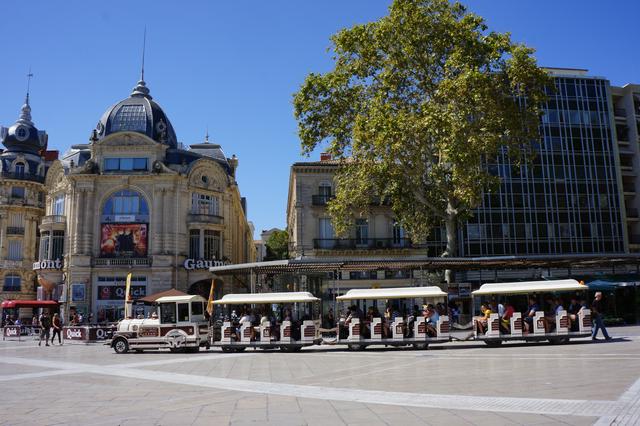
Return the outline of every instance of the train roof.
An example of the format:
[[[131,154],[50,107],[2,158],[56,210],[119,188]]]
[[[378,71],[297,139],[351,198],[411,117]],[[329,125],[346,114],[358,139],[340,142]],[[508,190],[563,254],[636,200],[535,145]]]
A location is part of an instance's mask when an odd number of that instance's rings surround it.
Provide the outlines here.
[[[198,295],[179,295],[175,296],[167,296],[161,297],[155,300],[155,303],[163,303],[180,302],[184,302],[199,301],[206,302],[206,299]]]
[[[429,286],[425,287],[411,287],[389,288],[367,289],[354,289],[350,290],[344,295],[337,297],[337,300],[349,300],[372,299],[392,299],[415,298],[447,297],[447,293],[443,291],[440,287],[434,286]]]
[[[238,304],[262,304],[285,303],[308,302],[318,301],[319,299],[308,292],[279,292],[275,293],[263,293],[241,294],[229,294],[225,295],[220,299],[213,302],[214,304],[223,305],[227,304],[231,305]]]
[[[471,292],[475,296],[482,295],[505,294],[518,294],[529,293],[550,292],[573,291],[583,291],[589,288],[585,285],[573,279],[566,279],[564,280],[534,281],[524,282],[498,283],[483,284],[478,290]]]

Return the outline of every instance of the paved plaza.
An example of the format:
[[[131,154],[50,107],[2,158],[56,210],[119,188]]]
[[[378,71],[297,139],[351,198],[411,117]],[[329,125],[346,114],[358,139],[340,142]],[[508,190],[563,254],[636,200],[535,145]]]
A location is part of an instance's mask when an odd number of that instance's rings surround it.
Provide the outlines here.
[[[361,352],[349,352],[343,347],[325,346],[294,353],[249,350],[243,353],[223,353],[216,349],[195,354],[173,354],[165,351],[117,355],[109,348],[98,344],[40,347],[33,341],[0,341],[0,380],[3,391],[0,401],[0,425],[94,424],[103,425],[210,425],[233,424],[322,425],[351,424],[436,425],[569,424],[640,424],[640,327],[611,328],[612,342],[583,340],[557,346],[545,343],[509,344],[494,349],[475,342],[455,342],[421,351],[373,347]]]

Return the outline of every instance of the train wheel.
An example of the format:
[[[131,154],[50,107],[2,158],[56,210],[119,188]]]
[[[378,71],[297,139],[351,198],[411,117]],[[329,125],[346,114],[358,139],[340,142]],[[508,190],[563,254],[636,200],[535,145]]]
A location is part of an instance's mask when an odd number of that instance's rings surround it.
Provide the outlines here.
[[[360,351],[365,349],[365,346],[360,344],[349,344],[348,347],[349,350],[356,351]]]
[[[235,351],[232,349],[234,348],[232,348],[228,346],[222,346],[221,348],[223,352],[227,352],[227,353]]]
[[[549,343],[554,345],[561,344],[565,344],[569,342],[569,338],[567,337],[553,337],[555,338],[550,338],[548,339]]]
[[[428,343],[414,343],[413,345],[414,349],[420,350],[424,350],[428,349]]]
[[[484,343],[488,346],[493,347],[497,347],[501,345],[502,344],[502,340],[485,340]]]
[[[195,347],[191,347],[185,348],[185,351],[188,353],[198,353],[200,348],[198,347],[200,346],[193,346]]]
[[[234,349],[236,350],[234,351],[238,352],[242,352],[246,350],[246,347],[239,347]]]
[[[118,354],[123,354],[128,352],[129,350],[129,346],[127,341],[123,338],[118,338],[113,344],[114,351]]]

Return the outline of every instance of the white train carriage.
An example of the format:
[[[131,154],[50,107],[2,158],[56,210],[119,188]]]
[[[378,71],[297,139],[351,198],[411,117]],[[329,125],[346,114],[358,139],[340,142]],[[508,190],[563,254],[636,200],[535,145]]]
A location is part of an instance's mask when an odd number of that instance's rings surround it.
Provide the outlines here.
[[[566,310],[570,298],[578,302],[585,300],[588,287],[572,279],[558,280],[485,284],[471,294],[473,298],[479,298],[483,304],[496,305],[501,304],[507,314],[501,317],[494,307],[488,316],[475,316],[473,320],[475,340],[483,341],[490,346],[499,345],[504,341],[514,340],[535,341],[547,340],[552,343],[564,343],[573,338],[589,337],[591,333],[591,312],[584,303],[572,312]],[[543,298],[553,302],[553,308],[545,311],[541,308],[544,302]],[[517,306],[527,306],[526,311],[520,312],[512,307]]]
[[[126,319],[119,322],[110,344],[116,353],[122,354],[132,350],[139,352],[147,350],[169,349],[173,352],[198,352],[200,347],[209,347],[209,327],[205,314],[206,300],[200,296],[194,295],[161,297],[156,302],[158,311],[157,318],[137,319]]]
[[[226,306],[225,319],[219,326],[220,330],[214,330],[212,346],[221,347],[223,351],[241,351],[249,347],[267,349],[279,348],[284,351],[298,351],[303,347],[321,343],[321,338],[319,333],[320,323],[317,304],[320,300],[308,292],[284,292],[280,293],[227,294],[213,304]],[[238,319],[232,318],[232,311],[237,311]]]
[[[412,345],[418,349],[426,349],[430,343],[441,343],[450,341],[450,329],[449,316],[442,314],[433,322],[427,311],[422,309],[430,304],[445,303],[448,295],[437,286],[421,287],[386,288],[374,289],[356,289],[350,290],[345,294],[336,298],[338,302],[357,302],[362,301],[363,311],[370,307],[376,307],[379,313],[387,304],[395,305],[399,312],[405,312],[405,315],[394,315],[391,319],[386,319],[379,315],[369,318],[358,318],[353,315],[344,322],[338,323],[338,343],[345,344],[352,350],[359,350],[371,345],[403,346]],[[418,312],[414,312],[414,306],[418,306]]]

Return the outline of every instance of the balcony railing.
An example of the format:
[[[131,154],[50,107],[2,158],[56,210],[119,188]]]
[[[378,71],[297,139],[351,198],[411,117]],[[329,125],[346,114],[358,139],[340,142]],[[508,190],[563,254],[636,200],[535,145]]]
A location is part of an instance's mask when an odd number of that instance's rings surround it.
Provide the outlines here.
[[[4,171],[0,172],[0,173],[3,178],[21,180],[34,181],[32,182],[44,183],[44,176],[39,176],[28,173],[19,173]]]
[[[9,226],[11,227],[7,227],[7,234],[10,235],[24,235],[24,227],[19,227]]]
[[[62,215],[47,215],[42,218],[42,223],[40,224],[44,225],[56,223],[66,223],[66,216]]]
[[[224,217],[217,215],[204,214],[196,213],[189,213],[188,218],[189,222],[209,223],[214,224],[223,224]]]
[[[151,258],[147,257],[140,258],[93,258],[93,266],[151,266]]]
[[[312,195],[312,205],[317,206],[325,206],[331,200],[335,198],[335,195]]]
[[[369,238],[365,239],[314,239],[314,249],[335,250],[376,249],[388,249],[413,248],[416,246],[407,238],[393,239],[395,238]]]

